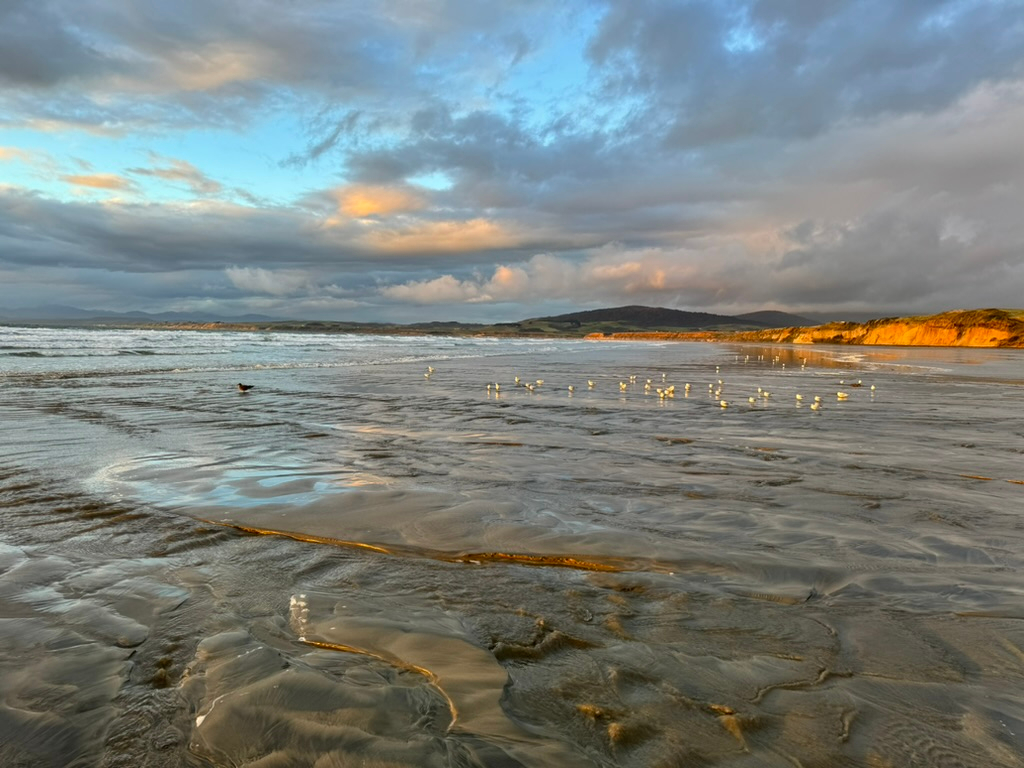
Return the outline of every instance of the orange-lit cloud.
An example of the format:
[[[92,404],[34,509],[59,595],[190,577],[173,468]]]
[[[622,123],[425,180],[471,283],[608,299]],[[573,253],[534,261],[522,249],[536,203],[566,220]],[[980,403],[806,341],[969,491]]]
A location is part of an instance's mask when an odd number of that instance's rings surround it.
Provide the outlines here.
[[[417,252],[422,253],[461,252],[515,247],[522,243],[522,238],[504,225],[482,218],[463,221],[421,221],[404,228],[376,229],[365,236],[364,242],[373,249],[389,252]]]
[[[64,175],[59,178],[72,185],[97,189],[124,191],[134,190],[135,186],[131,180],[115,174],[104,173],[96,174],[74,175]]]
[[[339,212],[351,218],[365,218],[373,216],[384,216],[397,213],[421,210],[426,204],[422,196],[407,188],[392,186],[355,185],[334,189],[333,194],[337,202]]]

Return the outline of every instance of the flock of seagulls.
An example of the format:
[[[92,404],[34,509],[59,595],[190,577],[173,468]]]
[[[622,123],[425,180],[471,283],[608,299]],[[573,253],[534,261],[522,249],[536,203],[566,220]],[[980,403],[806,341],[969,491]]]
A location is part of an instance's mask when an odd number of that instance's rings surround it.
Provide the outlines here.
[[[653,393],[662,401],[675,398],[676,384],[655,387],[653,378],[646,378],[642,388],[645,395],[649,396]],[[722,409],[730,408],[730,402],[724,398],[725,383],[722,377],[708,384],[708,396]],[[531,382],[523,381],[519,375],[514,377],[514,387],[534,393],[546,382],[542,379],[537,379]],[[766,404],[773,394],[759,385],[755,394],[748,396],[747,403],[754,408],[760,402]],[[619,393],[626,394],[638,383],[638,375],[633,374],[618,382]],[[500,382],[486,383],[486,393],[499,396],[502,390]],[[823,401],[821,395],[815,395],[810,405],[812,412],[821,410]],[[861,379],[854,382],[838,381],[839,385],[851,388],[860,388],[864,386]],[[839,389],[835,394],[837,402],[847,401],[850,397],[849,393]],[[244,395],[254,388],[254,385],[238,383],[237,390]],[[423,375],[425,380],[429,381],[435,372],[434,366],[428,366]],[[691,382],[683,383],[683,396],[689,399],[691,391]],[[801,408],[805,396],[800,393],[795,393],[795,405]],[[587,379],[587,390],[594,390],[598,383],[592,379]],[[570,383],[565,390],[571,397],[576,391],[576,387]],[[667,373],[661,373],[661,384],[667,384]],[[869,388],[871,397],[875,395],[876,387],[873,383]],[[801,359],[801,370],[806,369],[806,359]],[[771,362],[774,367],[780,360],[776,356]],[[720,373],[720,366],[715,365],[716,378]],[[743,362],[749,362],[750,356],[746,355]],[[764,362],[765,357],[761,355],[757,359]],[[780,366],[785,370],[785,363]]]
[[[675,398],[676,384],[667,384],[667,373],[661,373],[661,383],[668,386],[655,386],[653,378],[647,378],[643,381],[642,390],[645,396],[655,395],[662,401]],[[724,397],[726,384],[722,377],[708,384],[708,397],[722,409],[730,408],[731,402]],[[756,393],[747,397],[747,403],[754,408],[760,403],[767,404],[773,393],[758,385]],[[545,383],[543,379],[525,381],[519,376],[514,376],[514,388],[520,388],[532,393],[537,391]],[[639,382],[639,375],[632,374],[618,381],[618,391],[623,394],[630,392]],[[497,382],[486,383],[486,390],[489,397],[493,393],[497,398],[501,393],[501,384]],[[823,408],[823,399],[821,395],[814,395],[809,409],[817,412]],[[850,394],[842,389],[834,392],[837,402],[842,402],[850,399]],[[860,379],[854,382],[838,381],[839,385],[851,388],[860,388],[864,386]],[[805,398],[802,393],[795,393],[794,402],[798,408],[803,406]],[[688,381],[682,385],[683,396],[689,399],[692,385]],[[423,375],[428,381],[436,370],[429,365]],[[598,383],[592,379],[587,379],[587,390],[594,390]],[[564,390],[571,396],[576,392],[576,387],[570,383]],[[872,384],[869,389],[872,398],[875,394],[876,386]],[[720,375],[722,367],[715,365],[715,376]],[[806,369],[806,359],[801,359],[801,371]],[[780,362],[777,356],[771,360],[773,366]],[[761,355],[756,358],[760,361],[765,361],[765,356]],[[743,362],[748,363],[751,357],[747,355]],[[785,369],[784,362],[780,368]]]

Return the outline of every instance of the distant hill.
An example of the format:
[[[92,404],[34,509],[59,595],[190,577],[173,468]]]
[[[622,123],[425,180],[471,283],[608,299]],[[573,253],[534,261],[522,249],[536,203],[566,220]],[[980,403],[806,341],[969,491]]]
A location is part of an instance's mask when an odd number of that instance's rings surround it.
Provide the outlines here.
[[[812,326],[818,324],[816,320],[807,317],[779,311],[766,310],[736,315],[738,319],[760,324],[769,328],[779,328],[799,326]]]
[[[631,305],[621,307],[591,310],[538,318],[522,321],[519,326],[547,326],[562,327],[566,329],[586,327],[589,332],[614,332],[618,330],[734,330],[767,328],[768,324],[756,320],[701,312],[693,312],[664,308]]]

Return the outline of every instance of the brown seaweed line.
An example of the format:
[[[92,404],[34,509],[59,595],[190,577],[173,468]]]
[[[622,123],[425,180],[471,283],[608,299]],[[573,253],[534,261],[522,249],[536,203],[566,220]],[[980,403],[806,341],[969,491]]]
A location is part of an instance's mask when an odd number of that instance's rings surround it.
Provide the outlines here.
[[[678,565],[673,567],[652,561],[646,562],[610,558],[602,559],[583,559],[569,555],[534,555],[518,553],[490,552],[453,554],[439,551],[423,550],[406,547],[386,547],[336,538],[254,527],[235,523],[198,518],[202,522],[251,534],[278,536],[297,541],[368,550],[379,553],[400,556],[424,556],[444,562],[479,565],[486,563],[511,563],[530,566],[559,567],[588,571],[619,573],[633,571],[647,571],[673,574],[679,570]]]

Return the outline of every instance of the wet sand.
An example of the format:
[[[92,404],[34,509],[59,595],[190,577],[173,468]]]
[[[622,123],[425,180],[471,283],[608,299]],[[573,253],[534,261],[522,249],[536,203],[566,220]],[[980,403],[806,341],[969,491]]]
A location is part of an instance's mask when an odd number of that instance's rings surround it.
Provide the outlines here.
[[[6,765],[153,766],[571,766],[1024,766],[1024,548],[1024,375],[1013,352],[878,350],[875,357],[833,351],[702,345],[589,345],[441,348],[422,343],[419,359],[397,359],[358,345],[338,353],[338,367],[301,367],[269,342],[243,352],[251,394],[232,390],[241,370],[222,362],[224,386],[206,370],[170,369],[23,371],[5,375],[0,410],[8,437],[0,451],[0,763]],[[532,393],[512,381],[545,379]],[[654,390],[671,384],[675,397],[661,398]]]

